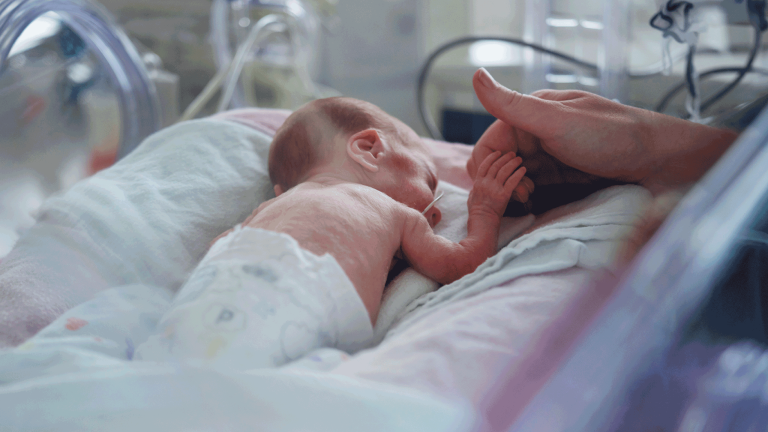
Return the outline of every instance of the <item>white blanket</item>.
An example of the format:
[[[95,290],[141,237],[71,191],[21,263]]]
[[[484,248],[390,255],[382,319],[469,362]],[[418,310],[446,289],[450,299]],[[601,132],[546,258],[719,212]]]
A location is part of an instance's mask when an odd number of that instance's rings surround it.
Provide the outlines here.
[[[394,322],[406,313],[408,305],[419,298],[438,289],[439,284],[409,267],[396,277],[386,288],[375,327],[373,345],[378,344],[385,336]],[[442,215],[442,220],[434,229],[435,233],[455,242],[463,240],[467,234],[468,209],[467,209],[468,191],[447,182],[439,182],[438,193],[443,192],[445,196],[437,203]],[[503,218],[498,243],[498,250],[507,245],[509,241],[533,225],[534,221],[533,214],[518,218]]]
[[[512,241],[495,256],[490,258],[474,272],[457,281],[438,290],[421,295],[399,312],[390,325],[389,335],[395,334],[443,305],[476,295],[502,283],[524,276],[539,274],[577,267],[588,269],[609,268],[621,243],[645,207],[650,203],[651,195],[647,190],[639,186],[614,186],[596,193],[580,201],[545,214],[531,226],[528,220],[507,220],[500,243],[520,232],[520,227],[530,232]]]
[[[557,317],[575,300],[596,289],[591,282],[596,269],[611,271],[616,250],[650,199],[650,194],[640,187],[623,186],[604,190],[586,199],[541,216],[526,234],[513,241],[498,254],[479,267],[477,271],[454,283],[422,296],[406,307],[382,342],[374,349],[363,351],[332,369],[333,373],[392,384],[466,402],[477,409],[478,421],[473,430],[501,430],[504,419],[495,418],[490,410],[499,380],[508,380],[516,374],[527,372],[526,365],[531,362],[556,367],[557,359],[540,358],[535,341],[547,334],[569,335],[569,329],[557,327]],[[529,401],[531,388],[527,388],[504,399],[503,406],[508,410],[519,410]],[[517,382],[529,384],[523,375]]]
[[[170,302],[170,292],[156,287],[134,285],[106,290],[90,301],[68,311],[31,339],[14,350],[0,351],[0,428],[3,432],[53,430],[59,431],[214,430],[254,430],[287,431],[303,430],[382,431],[465,430],[473,420],[471,411],[465,406],[428,397],[419,392],[386,384],[322,373],[324,361],[341,362],[348,357],[333,358],[338,352],[319,352],[291,368],[241,371],[194,367],[180,363],[133,361],[134,349],[155,331],[158,320]]]
[[[167,290],[140,285],[109,290],[64,314],[37,336],[13,351],[0,352],[0,404],[9,415],[0,417],[0,430],[80,429],[129,430],[185,425],[238,429],[254,425],[266,425],[272,430],[329,427],[353,430],[422,430],[428,426],[437,431],[476,421],[467,406],[477,404],[497,369],[519,355],[543,324],[561,307],[587,277],[584,269],[609,267],[616,248],[650,196],[645,190],[635,187],[617,187],[603,191],[566,209],[566,218],[553,221],[513,241],[471,275],[411,302],[398,317],[397,324],[380,347],[350,357],[337,350],[320,350],[284,369],[240,373],[190,368],[184,365],[131,361],[135,347],[151,334],[171,298]],[[583,273],[565,273],[548,279],[537,274],[579,268]],[[520,282],[503,291],[490,289],[511,280]],[[422,392],[449,399],[451,403],[425,399]],[[360,423],[371,416],[378,419],[375,425]],[[480,429],[489,427],[480,412]],[[37,416],[42,410],[50,415]]]
[[[65,193],[50,198],[44,203],[36,222],[0,263],[0,348],[16,345],[30,337],[66,310],[91,298],[100,291],[111,287],[136,283],[177,289],[206,252],[209,244],[215,237],[244,219],[260,203],[274,196],[267,172],[267,155],[271,137],[247,127],[220,120],[195,120],[164,129],[146,139],[136,150],[112,167],[78,183]]]

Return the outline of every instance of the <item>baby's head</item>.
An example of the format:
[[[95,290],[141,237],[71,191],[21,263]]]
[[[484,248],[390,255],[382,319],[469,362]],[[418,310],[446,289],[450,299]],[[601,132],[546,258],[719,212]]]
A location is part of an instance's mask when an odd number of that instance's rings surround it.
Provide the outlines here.
[[[374,188],[411,207],[421,211],[433,200],[437,181],[435,166],[430,153],[425,144],[412,129],[374,105],[364,101],[343,97],[335,97],[310,102],[293,113],[276,133],[269,155],[269,173],[277,195],[321,173],[337,174]],[[427,216],[434,226],[439,220],[440,216],[437,210]]]

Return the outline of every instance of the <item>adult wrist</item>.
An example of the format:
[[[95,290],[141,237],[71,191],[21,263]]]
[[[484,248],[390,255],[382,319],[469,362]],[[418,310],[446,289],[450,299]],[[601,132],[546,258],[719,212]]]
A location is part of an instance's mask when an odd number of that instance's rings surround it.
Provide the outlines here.
[[[656,125],[648,123],[653,129],[651,141],[647,147],[651,158],[648,175],[640,182],[656,195],[697,182],[717,161],[737,138],[738,134],[732,131],[695,123],[689,121],[660,114],[656,114]]]

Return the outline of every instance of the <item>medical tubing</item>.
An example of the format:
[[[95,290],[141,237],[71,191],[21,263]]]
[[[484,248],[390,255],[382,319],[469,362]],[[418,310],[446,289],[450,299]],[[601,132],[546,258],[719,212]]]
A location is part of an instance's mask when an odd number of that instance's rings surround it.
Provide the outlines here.
[[[213,79],[211,79],[203,90],[185,110],[183,114],[177,122],[187,121],[193,119],[203,108],[221,86],[224,79],[231,69],[232,63],[231,60],[228,66],[222,69],[218,70]]]
[[[709,108],[737,86],[746,74],[751,68],[761,44],[761,38],[762,30],[756,25],[754,26],[755,34],[755,40],[747,62],[743,69],[739,73],[739,74],[733,81],[704,102],[702,103],[701,108],[702,112]]]
[[[229,55],[227,41],[223,39],[223,35],[227,34],[226,26],[228,1],[223,0],[221,1],[214,1],[211,10],[211,40],[214,50],[216,62],[219,66],[217,71],[213,78],[209,81],[203,90],[185,110],[178,122],[192,120],[204,107],[220,87],[225,79],[232,69],[234,59]]]
[[[227,109],[231,101],[241,73],[245,63],[246,56],[253,46],[260,42],[269,34],[266,30],[272,27],[279,26],[277,31],[284,31],[287,26],[283,17],[276,14],[271,14],[263,17],[252,27],[245,42],[239,48],[235,55],[232,67],[229,68],[228,74],[219,104],[217,108],[217,112],[221,112]]]
[[[667,93],[654,109],[657,112],[663,112],[673,97],[687,86],[686,81],[678,84],[667,92]],[[742,67],[728,67],[726,68],[720,68],[708,70],[699,74],[699,78],[703,78],[707,76],[725,73],[739,73],[745,69]],[[746,73],[755,73],[768,76],[768,69],[756,68],[752,68]]]
[[[121,105],[122,137],[117,157],[121,158],[130,152],[141,143],[143,139],[160,128],[162,123],[159,101],[154,84],[150,79],[138,52],[125,34],[116,24],[109,12],[100,5],[89,0],[3,0],[0,4],[0,74],[4,69],[13,44],[30,23],[45,13],[54,12],[76,33],[82,38],[101,62],[116,89]]]
[[[689,120],[697,123],[701,122],[701,96],[699,90],[699,86],[700,78],[694,64],[694,60],[697,44],[690,44],[689,43],[685,76],[689,92],[685,102],[685,106],[689,116]]]
[[[751,24],[755,31],[754,42],[746,65],[742,68],[736,69],[739,73],[735,79],[701,104],[698,110],[699,114],[709,108],[737,86],[743,78],[751,69],[754,60],[761,44],[761,33],[768,28],[768,20],[767,22],[764,15],[765,5],[765,0],[757,1],[747,1],[747,10]],[[693,67],[693,52],[689,52],[686,78],[689,88],[689,93],[694,100],[701,98],[697,92],[691,72]],[[680,90],[676,87],[667,93],[657,105],[656,111],[660,112],[664,110],[667,104],[674,94]],[[665,29],[654,26],[655,15],[651,20],[651,26],[659,29],[665,31],[665,37],[669,35]],[[686,10],[686,20],[688,19],[687,15],[688,7]],[[681,40],[673,34],[676,40]],[[672,4],[671,0],[667,5]]]
[[[211,33],[210,40],[213,47],[215,64],[219,70],[226,70],[233,63],[233,57],[229,43],[229,11],[232,0],[214,0],[211,7],[210,24]],[[271,10],[293,19],[297,31],[295,35],[310,37],[306,34],[311,32],[313,11],[310,6],[299,0],[247,0],[247,7],[258,7],[264,9]],[[244,96],[241,91],[233,93],[230,103],[236,107],[244,106]],[[244,40],[240,46],[246,42]]]
[[[699,78],[722,73],[731,73],[735,72],[739,73],[736,79],[722,89],[715,95],[703,102],[701,108],[701,113],[733,89],[741,80],[746,73],[754,72],[764,75],[768,75],[768,69],[758,69],[751,67],[760,45],[760,39],[761,35],[759,29],[756,29],[756,39],[750,53],[750,57],[744,67],[732,67],[712,69],[699,74]],[[668,91],[657,104],[654,110],[657,112],[663,112],[673,97],[682,89],[687,85],[687,81],[677,85]]]
[[[686,75],[686,81],[690,95],[696,97],[698,93],[697,88],[696,81],[694,77],[695,71],[693,60],[695,55],[696,49],[696,45],[690,45],[686,59],[687,59],[686,70],[685,77]]]
[[[288,27],[293,49],[295,54],[295,59],[294,63],[296,74],[307,90],[316,98],[322,98],[322,93],[315,84],[310,73],[310,63],[308,53],[307,53],[300,49],[299,34],[300,30],[298,25],[298,21],[293,20],[288,22]]]

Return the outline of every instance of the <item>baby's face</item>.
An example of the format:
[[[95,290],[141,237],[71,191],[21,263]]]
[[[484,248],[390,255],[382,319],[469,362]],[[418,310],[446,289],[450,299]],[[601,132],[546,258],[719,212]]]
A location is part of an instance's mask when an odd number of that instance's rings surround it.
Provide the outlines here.
[[[409,127],[396,119],[392,119],[394,126],[398,133],[394,136],[388,137],[395,151],[389,166],[394,180],[393,185],[387,193],[394,199],[406,205],[419,211],[423,211],[434,199],[438,181],[436,167],[430,152],[421,138]],[[435,206],[426,213],[427,219],[433,227],[439,222],[441,215]]]

